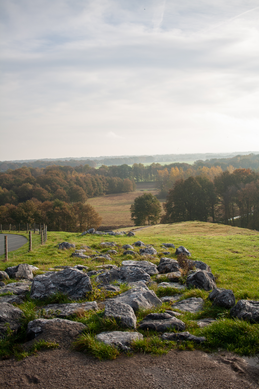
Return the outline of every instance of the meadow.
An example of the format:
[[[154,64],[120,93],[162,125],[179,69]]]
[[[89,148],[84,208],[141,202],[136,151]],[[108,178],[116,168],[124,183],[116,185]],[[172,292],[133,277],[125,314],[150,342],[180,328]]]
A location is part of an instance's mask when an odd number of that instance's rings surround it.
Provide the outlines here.
[[[128,228],[124,231],[134,230],[135,236],[131,237],[123,236],[108,236],[88,235],[82,236],[78,233],[60,232],[49,232],[47,242],[43,245],[35,240],[33,251],[28,253],[24,247],[10,254],[8,262],[0,261],[0,270],[4,270],[8,266],[13,266],[23,262],[39,267],[36,275],[48,270],[56,270],[55,266],[74,265],[79,264],[86,265],[90,271],[105,263],[110,263],[119,266],[124,259],[136,259],[131,256],[123,256],[122,244],[131,244],[138,240],[142,240],[145,244],[152,244],[158,252],[158,256],[147,259],[158,265],[163,250],[162,243],[174,243],[176,247],[183,245],[190,251],[192,260],[201,260],[211,266],[211,271],[216,277],[217,286],[221,288],[232,289],[237,300],[242,299],[259,300],[259,232],[241,228],[217,224],[198,222],[184,222],[172,224],[151,226],[139,228]],[[252,324],[230,318],[229,310],[213,306],[208,299],[209,292],[196,289],[186,289],[180,299],[191,297],[202,297],[206,303],[203,311],[195,314],[183,313],[180,318],[186,323],[186,330],[195,335],[205,335],[208,340],[205,346],[197,345],[191,342],[181,343],[171,342],[163,343],[156,333],[149,333],[143,330],[144,340],[136,343],[133,348],[135,352],[149,352],[159,354],[166,352],[171,348],[189,349],[200,348],[206,351],[214,351],[219,348],[245,355],[251,355],[258,354],[259,346],[259,324]],[[70,319],[84,322],[88,327],[88,331],[78,339],[74,346],[79,350],[87,350],[98,358],[114,358],[118,356],[118,352],[112,348],[102,347],[95,340],[94,335],[102,331],[115,330],[121,330],[119,324],[103,318],[104,309],[97,312],[90,312]],[[68,250],[58,250],[58,244],[64,241],[74,243],[78,249],[89,245],[89,254],[98,250],[101,254],[108,250],[99,245],[102,241],[116,241],[118,254],[112,256],[114,261],[108,261],[76,258],[71,256],[74,249]],[[28,295],[27,300],[20,307],[25,313],[27,322],[37,317],[37,309],[47,301],[32,301]],[[84,301],[96,300],[99,304],[107,298],[117,294],[102,290],[96,285],[93,276],[92,281],[94,287],[92,292],[87,295]],[[159,297],[176,294],[180,292],[171,288],[160,289],[155,284],[151,287]],[[210,326],[202,329],[198,328],[195,320],[208,317],[216,318],[217,322]],[[10,347],[10,342],[15,342],[13,338],[2,345],[2,355],[6,356],[15,353],[14,344]],[[151,311],[155,312],[162,312],[172,308],[169,303],[165,303],[160,307]],[[54,296],[49,302],[69,302],[67,298],[63,296]],[[137,315],[138,322],[149,312],[141,311]],[[175,258],[175,250],[171,249],[170,257]],[[21,342],[25,340],[25,335],[17,340]],[[127,286],[123,284],[121,291],[126,290]],[[137,256],[136,260],[142,260],[141,256]]]

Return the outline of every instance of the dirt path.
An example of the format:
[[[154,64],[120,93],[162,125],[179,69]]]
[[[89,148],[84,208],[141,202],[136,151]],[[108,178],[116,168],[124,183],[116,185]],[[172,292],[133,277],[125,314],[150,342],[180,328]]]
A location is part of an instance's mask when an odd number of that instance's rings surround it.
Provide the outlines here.
[[[0,389],[16,389],[20,388],[57,389],[61,388],[70,389],[168,389],[259,389],[259,366],[251,367],[241,358],[230,354],[214,355],[198,351],[171,351],[166,355],[157,357],[148,355],[136,355],[132,357],[123,356],[113,361],[99,361],[87,355],[62,349],[41,352],[36,356],[32,356],[20,361],[8,360],[0,362]]]

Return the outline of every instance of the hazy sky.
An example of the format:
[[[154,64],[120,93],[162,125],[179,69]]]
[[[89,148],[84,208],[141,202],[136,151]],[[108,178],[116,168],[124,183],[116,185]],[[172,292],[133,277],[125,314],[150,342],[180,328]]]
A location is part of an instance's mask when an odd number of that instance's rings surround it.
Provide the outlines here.
[[[1,69],[0,136],[0,160],[66,157],[87,157],[105,155],[137,155],[204,152],[259,151],[259,0],[107,0],[0,0]]]

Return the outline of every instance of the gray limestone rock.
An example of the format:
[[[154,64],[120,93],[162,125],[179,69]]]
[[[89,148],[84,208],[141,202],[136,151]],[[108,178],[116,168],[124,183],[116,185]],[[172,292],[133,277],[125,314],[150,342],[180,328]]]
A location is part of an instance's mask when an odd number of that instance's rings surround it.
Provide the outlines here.
[[[135,312],[139,310],[140,309],[148,309],[156,307],[162,305],[162,304],[161,300],[157,297],[154,291],[148,290],[142,287],[136,287],[133,289],[131,289],[117,296],[112,300],[114,300],[127,304],[131,306]]]
[[[21,326],[21,320],[24,316],[23,311],[6,302],[1,302],[0,305],[0,338],[4,336],[6,334],[8,327],[13,331],[17,331]]]
[[[87,271],[88,269],[88,267],[84,265],[76,265],[72,267],[81,271]]]
[[[24,299],[29,291],[31,286],[31,282],[26,280],[27,281],[21,282],[23,281],[19,282],[11,283],[6,285],[2,288],[0,290],[0,297],[1,295],[1,294],[12,293],[13,295],[17,295],[22,299]]]
[[[182,294],[178,294],[180,295],[170,296],[165,296],[160,298],[162,302],[166,302],[173,303],[179,300],[182,296]]]
[[[167,248],[175,248],[175,245],[171,243],[162,243],[162,247],[163,246]]]
[[[132,250],[127,250],[123,252],[123,255],[130,255],[134,256],[139,255],[137,253]]]
[[[147,247],[139,250],[140,255],[157,255],[157,251],[152,247]]]
[[[122,246],[123,249],[128,250],[129,249],[130,250],[134,250],[134,247],[133,246],[129,244],[126,244]]]
[[[103,242],[99,244],[101,245],[99,246],[104,247],[116,247],[117,246],[115,242]]]
[[[186,283],[188,287],[194,287],[208,291],[216,288],[215,278],[214,278],[213,274],[204,270],[198,270],[190,273],[187,278]]]
[[[91,282],[89,276],[85,273],[79,270],[72,268],[66,268],[62,271],[56,272],[50,272],[43,275],[40,275],[34,278],[31,289],[31,298],[36,299],[42,299],[49,296],[59,292],[64,294],[73,299],[81,299],[85,298],[86,293],[91,291],[92,287]]]
[[[156,279],[159,281],[160,278],[165,278],[169,281],[167,282],[175,282],[180,281],[178,280],[182,277],[182,273],[179,271],[175,272],[174,272],[162,274],[157,275]]]
[[[206,319],[202,319],[198,321],[197,320],[197,325],[201,328],[207,327],[209,325],[215,322],[217,320],[210,318],[204,318]]]
[[[183,290],[187,288],[186,287],[185,285],[182,285],[176,282],[163,282],[158,284],[158,288],[174,288],[179,290]]]
[[[75,244],[74,244],[67,242],[61,242],[63,243],[59,243],[59,247],[57,248],[64,250],[72,248],[75,248]]]
[[[98,284],[105,285],[111,284],[113,281],[117,281],[120,280],[120,270],[118,269],[112,269],[110,270],[105,272],[101,274],[98,274],[96,278],[96,281]]]
[[[178,255],[183,254],[187,256],[191,256],[191,254],[188,249],[187,249],[183,246],[179,246],[176,250],[175,255]]]
[[[183,300],[180,301],[172,305],[172,307],[180,310],[181,311],[185,311],[193,313],[195,313],[202,310],[204,305],[204,302],[202,298],[190,297],[192,298],[190,298]]]
[[[201,261],[195,260],[197,261],[189,261],[194,265],[196,269],[205,270],[209,272],[211,272],[211,270],[210,266],[209,266],[205,263]]]
[[[30,265],[23,263],[16,266],[10,267],[9,267],[5,270],[7,274],[8,274],[10,278],[23,279],[32,280],[33,278],[33,267]]]
[[[98,311],[98,306],[97,304],[94,300],[93,302],[78,303],[56,304],[50,304],[41,308],[44,312],[44,316],[53,317],[58,317],[63,318],[79,313],[91,310],[93,310]]]
[[[117,319],[120,323],[122,327],[131,328],[136,328],[136,322],[137,320],[134,311],[130,305],[114,300],[107,300],[105,304],[105,309],[104,316],[107,317],[111,317]]]
[[[104,342],[105,344],[114,346],[124,351],[126,351],[130,350],[130,347],[133,342],[137,340],[143,339],[143,335],[137,332],[128,332],[115,331],[111,332],[103,332],[95,336],[98,341]]]
[[[220,306],[228,309],[234,306],[235,304],[235,298],[234,294],[232,290],[222,289],[215,288],[209,295],[209,299],[212,301],[214,305]]]
[[[135,233],[133,231],[129,231],[127,235],[127,236],[132,237],[130,236],[135,236]]]
[[[171,333],[165,333],[162,335],[162,339],[164,340],[179,341],[192,341],[196,343],[202,343],[206,341],[206,338],[204,337],[199,337],[192,335],[188,332],[175,333],[169,332]]]
[[[152,313],[148,315],[140,322],[139,328],[143,330],[154,330],[160,332],[168,331],[168,330],[172,329],[176,329],[180,331],[181,331],[185,329],[185,323],[168,313]]]
[[[139,281],[150,282],[151,280],[151,278],[149,274],[144,271],[141,267],[133,266],[122,266],[120,269],[120,279],[124,282],[128,282],[126,283]]]
[[[87,255],[86,255],[82,252],[76,252],[78,253],[74,252],[76,253],[72,253],[72,257],[77,257],[81,259],[90,259],[91,257]]]
[[[113,250],[109,250],[105,253],[113,255],[115,255],[119,253],[117,251],[112,249]]]
[[[0,294],[0,303],[4,303],[3,302],[11,304],[16,304],[18,305],[23,303],[23,299],[20,297],[16,295],[7,295],[1,296]]]
[[[133,266],[142,268],[143,270],[151,276],[157,274],[158,274],[157,266],[151,262],[147,261],[141,261],[127,260],[122,262],[122,266]]]
[[[178,272],[180,268],[178,263],[175,259],[163,257],[163,258],[160,259],[160,262],[157,268],[160,274],[162,274],[174,272]]]
[[[0,271],[0,281],[7,280],[9,279],[9,274],[8,276],[7,272],[3,271]]]
[[[248,321],[252,323],[259,323],[259,301],[245,300],[241,300],[237,302],[237,303],[230,311],[230,315],[239,319],[247,320]]]
[[[104,285],[102,288],[108,291],[113,292],[118,292],[120,291],[120,287],[119,286],[111,285]]]
[[[146,246],[142,241],[138,241],[132,244],[136,246],[138,247],[142,247]]]

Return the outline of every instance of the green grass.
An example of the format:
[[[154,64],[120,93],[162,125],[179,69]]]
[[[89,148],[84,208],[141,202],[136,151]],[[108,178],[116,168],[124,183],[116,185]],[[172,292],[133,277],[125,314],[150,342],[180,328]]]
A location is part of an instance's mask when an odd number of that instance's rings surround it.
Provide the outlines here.
[[[117,245],[118,255],[112,255],[113,260],[103,263],[120,265],[122,261],[127,259],[142,260],[141,255],[135,258],[123,256],[122,245],[140,240],[147,244],[153,244],[158,252],[162,251],[161,243],[174,243],[176,247],[182,245],[189,249],[192,254],[192,259],[204,261],[211,266],[212,273],[217,276],[217,287],[232,289],[237,300],[242,299],[259,300],[259,290],[258,286],[259,272],[259,232],[241,228],[222,225],[198,222],[187,222],[168,225],[156,225],[140,230],[135,229],[136,237],[114,236],[94,236],[90,235],[82,236],[78,233],[60,232],[49,232],[46,244],[41,246],[39,236],[35,235],[33,251],[28,254],[26,246],[9,255],[9,259],[7,263],[0,259],[0,270],[22,263],[27,263],[39,267],[38,273],[64,265],[73,266],[77,264],[85,265],[91,270],[103,264],[92,259],[81,259],[70,256],[74,250],[58,250],[58,243],[65,241],[76,244],[76,250],[86,246],[91,246],[88,254],[95,254],[96,250],[102,252],[106,251],[99,243],[107,241],[114,241]],[[166,352],[172,348],[185,349],[199,348],[212,351],[220,348],[246,355],[253,355],[259,352],[259,324],[253,324],[231,319],[229,315],[229,310],[213,306],[208,299],[209,292],[193,289],[181,291],[171,288],[159,288],[151,286],[159,297],[182,294],[181,299],[192,297],[202,297],[205,302],[203,310],[195,314],[187,313],[181,313],[180,319],[186,323],[186,330],[195,335],[204,335],[208,340],[204,346],[198,346],[190,342],[165,342],[161,340],[158,334],[145,331],[140,331],[144,336],[143,340],[135,342],[133,346],[133,352],[161,354]],[[103,331],[112,331],[116,330],[125,331],[116,320],[104,318],[104,310],[97,311],[90,311],[72,316],[68,319],[79,321],[86,325],[86,331],[75,342],[76,349],[91,353],[100,359],[114,359],[119,355],[119,351],[113,347],[108,346],[96,341],[95,335]],[[72,302],[68,297],[61,294],[56,294],[42,301],[36,300],[32,301],[28,294],[24,303],[19,306],[24,312],[21,330],[16,334],[9,331],[6,337],[0,341],[0,357],[5,358],[15,355],[18,359],[28,355],[23,350],[22,345],[26,339],[26,328],[29,321],[39,317],[44,317],[43,305],[54,303],[65,303]],[[97,301],[101,303],[107,298],[116,296],[119,292],[109,292],[97,286],[94,276],[91,278],[93,290],[80,301]],[[167,309],[173,309],[169,303],[164,303],[160,308],[137,312],[137,324],[150,312],[163,312]],[[195,321],[203,318],[214,318],[218,321],[206,328],[200,329]],[[154,264],[159,264],[159,257],[149,258]],[[128,289],[126,284],[121,286],[120,293]],[[175,258],[173,249],[169,249],[171,257]]]

